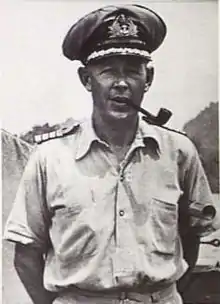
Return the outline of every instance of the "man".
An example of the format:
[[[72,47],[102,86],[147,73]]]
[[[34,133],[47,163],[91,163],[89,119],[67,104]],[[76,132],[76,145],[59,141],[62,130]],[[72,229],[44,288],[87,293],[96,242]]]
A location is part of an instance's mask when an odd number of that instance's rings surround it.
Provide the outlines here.
[[[71,27],[65,38],[63,45],[64,55],[71,60],[79,60],[84,64],[78,71],[82,84],[91,93],[93,101],[93,110],[91,120],[62,127],[56,134],[47,134],[30,158],[18,191],[14,207],[8,220],[5,236],[8,240],[16,242],[15,259],[16,270],[35,304],[94,303],[183,303],[176,289],[176,282],[186,271],[188,266],[183,257],[183,248],[178,226],[179,218],[179,210],[187,209],[191,215],[189,225],[200,236],[214,231],[217,226],[216,216],[202,217],[202,210],[212,209],[212,196],[197,153],[193,145],[187,137],[147,123],[140,120],[135,107],[139,107],[153,80],[153,68],[151,62],[151,53],[160,46],[166,35],[166,27],[164,21],[153,10],[137,5],[126,5],[122,6],[109,6],[88,14]]]

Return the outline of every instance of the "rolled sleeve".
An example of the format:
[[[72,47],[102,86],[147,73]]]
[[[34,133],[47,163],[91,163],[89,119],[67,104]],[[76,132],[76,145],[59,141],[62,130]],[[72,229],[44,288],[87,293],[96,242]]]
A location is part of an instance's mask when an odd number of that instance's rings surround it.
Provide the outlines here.
[[[218,211],[214,204],[212,192],[211,192],[207,178],[203,168],[198,154],[193,144],[191,144],[186,163],[185,180],[185,187],[184,192],[187,193],[188,198],[187,199],[189,203],[190,225],[195,228],[198,232],[199,236],[204,236],[209,234],[215,231],[220,228],[220,224]],[[211,213],[206,215],[202,212],[206,209],[204,208],[208,206],[207,210],[213,210],[217,213],[212,215]]]
[[[38,149],[36,149],[32,155],[26,167],[21,180],[16,196],[11,212],[6,223],[4,234],[4,239],[9,241],[21,243],[25,245],[30,244],[42,249],[44,251],[49,239],[49,235],[48,231],[49,225],[49,220],[46,199],[46,176],[43,164]]]

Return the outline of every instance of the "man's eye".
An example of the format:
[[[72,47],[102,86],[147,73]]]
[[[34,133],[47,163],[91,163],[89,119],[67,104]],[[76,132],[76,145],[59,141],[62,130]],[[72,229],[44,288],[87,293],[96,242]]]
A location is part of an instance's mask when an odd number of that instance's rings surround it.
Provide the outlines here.
[[[103,69],[100,73],[100,74],[113,73],[113,69],[109,68],[107,68]]]

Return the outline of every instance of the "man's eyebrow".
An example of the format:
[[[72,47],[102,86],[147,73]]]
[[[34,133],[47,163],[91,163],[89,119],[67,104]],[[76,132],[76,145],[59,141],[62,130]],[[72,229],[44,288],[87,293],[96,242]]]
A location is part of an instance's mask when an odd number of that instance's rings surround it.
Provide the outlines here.
[[[130,64],[126,65],[126,69],[127,68],[140,69],[138,68],[142,65],[140,64]]]
[[[96,67],[94,66],[106,68],[107,67],[112,67],[114,62],[110,63],[112,62],[104,62],[100,61],[98,62],[94,62],[88,65],[88,67]]]

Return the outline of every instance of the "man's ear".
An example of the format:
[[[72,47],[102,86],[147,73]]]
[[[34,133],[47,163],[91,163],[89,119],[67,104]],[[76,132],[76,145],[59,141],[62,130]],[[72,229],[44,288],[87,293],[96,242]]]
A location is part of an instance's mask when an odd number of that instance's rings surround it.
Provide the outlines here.
[[[91,92],[91,81],[90,72],[87,67],[79,67],[78,69],[78,73],[80,80],[83,85],[87,90],[87,91]]]
[[[147,65],[146,63],[146,70],[147,74],[146,79],[145,91],[146,93],[149,89],[153,81],[154,75],[154,68],[152,64],[151,63],[150,61]]]

